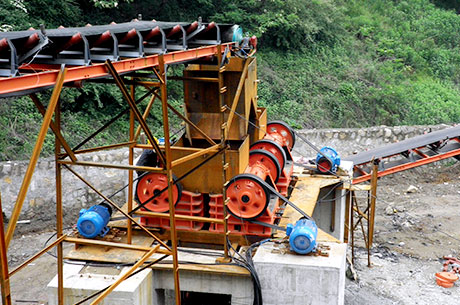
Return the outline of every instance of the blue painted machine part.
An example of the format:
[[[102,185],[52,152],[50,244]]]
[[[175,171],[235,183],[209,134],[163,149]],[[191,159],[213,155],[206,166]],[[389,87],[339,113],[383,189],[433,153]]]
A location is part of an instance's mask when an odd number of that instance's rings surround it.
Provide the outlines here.
[[[323,153],[322,154],[318,153],[316,159],[317,168],[320,173],[327,173],[329,172],[336,173],[337,169],[340,164],[340,157],[337,152],[336,150],[331,147],[326,146],[322,148],[319,150]],[[324,156],[324,155],[328,157],[332,162],[332,165]]]
[[[306,218],[302,218],[297,221],[295,225],[288,224],[286,233],[289,237],[289,241],[291,250],[299,254],[307,254],[313,251],[316,247],[316,242],[318,231],[315,221]]]
[[[87,238],[94,238],[97,236],[105,236],[109,230],[107,226],[111,216],[111,208],[104,204],[99,205],[95,205],[86,210],[86,209],[80,210],[79,217],[77,224],[78,232],[83,236]]]
[[[238,43],[242,41],[243,39],[243,31],[241,27],[237,26],[233,31],[232,42],[238,42]]]

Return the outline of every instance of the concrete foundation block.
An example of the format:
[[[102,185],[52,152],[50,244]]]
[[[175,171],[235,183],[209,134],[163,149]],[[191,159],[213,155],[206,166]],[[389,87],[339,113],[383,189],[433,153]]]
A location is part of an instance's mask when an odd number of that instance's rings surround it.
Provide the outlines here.
[[[94,293],[108,286],[114,282],[122,275],[129,270],[129,267],[118,269],[111,267],[102,267],[92,268],[81,265],[64,264],[64,304],[73,304]],[[152,274],[152,270],[146,269],[127,279],[118,286],[99,304],[108,305],[130,304],[137,305],[153,304]],[[53,305],[58,304],[57,297],[57,277],[56,275],[47,287],[48,291],[48,304]],[[94,298],[84,303],[89,305],[94,299]]]
[[[297,305],[340,305],[344,304],[345,275],[346,267],[346,251],[347,245],[342,243],[322,243],[320,244],[330,246],[329,257],[317,256],[311,256],[288,254],[283,254],[272,250],[276,249],[272,243],[266,243],[259,247],[253,259],[259,277],[261,282],[263,301],[263,305],[278,305],[282,304]]]

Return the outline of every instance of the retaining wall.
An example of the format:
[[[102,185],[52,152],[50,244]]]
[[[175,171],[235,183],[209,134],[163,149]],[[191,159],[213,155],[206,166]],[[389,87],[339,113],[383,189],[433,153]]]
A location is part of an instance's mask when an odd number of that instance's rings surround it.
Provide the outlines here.
[[[325,129],[299,130],[299,132],[318,147],[331,146],[335,148],[342,157],[353,153],[429,132],[450,127],[446,125],[436,125],[434,126],[400,126],[392,127],[382,126],[356,129]],[[39,159],[19,220],[26,220],[26,223],[18,224],[18,231],[23,232],[55,227],[55,179],[54,158]],[[102,201],[98,195],[91,190],[70,172],[64,169],[62,174],[64,217],[65,226],[73,225],[78,217],[78,213],[81,208],[87,208]],[[0,187],[3,210],[6,216],[10,217],[29,161],[9,161],[0,163]],[[111,194],[126,184],[128,172],[124,170],[75,166],[76,171],[106,195]],[[128,154],[127,149],[80,156],[81,160],[119,164],[127,164]],[[294,151],[295,155],[313,158],[316,154],[308,145],[297,139]],[[124,190],[112,199],[121,206],[125,202],[126,194]]]
[[[32,179],[19,220],[25,221],[25,223],[19,223],[17,228],[19,232],[24,232],[48,228],[53,229],[55,225],[56,190],[55,181],[55,167],[54,158],[45,158],[39,160]],[[89,207],[100,202],[101,198],[68,170],[62,169],[62,184],[64,215],[64,226],[70,226],[76,223],[80,209]],[[0,187],[3,211],[9,220],[24,176],[28,165],[28,161],[9,161],[0,163]],[[125,185],[127,181],[128,172],[123,170],[91,167],[76,166],[72,168],[104,194],[108,196]],[[112,151],[78,156],[79,160],[84,161],[101,162],[115,164],[128,164],[128,150],[114,150]],[[123,191],[112,199],[121,206],[125,200],[125,192]]]

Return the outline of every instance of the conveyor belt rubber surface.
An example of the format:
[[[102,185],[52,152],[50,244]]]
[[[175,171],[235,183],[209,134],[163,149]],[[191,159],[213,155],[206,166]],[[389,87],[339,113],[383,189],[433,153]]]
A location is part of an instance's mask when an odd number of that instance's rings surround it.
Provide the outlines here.
[[[399,142],[380,147],[345,157],[343,160],[354,162],[354,179],[353,183],[359,183],[370,179],[371,164],[373,160],[379,160],[379,177],[387,175],[451,157],[459,159],[460,153],[460,125],[454,127],[425,134]]]
[[[0,32],[0,77],[13,77],[18,75],[23,64],[37,64],[58,65],[63,64],[76,66],[89,65],[95,62],[102,62],[108,59],[116,61],[122,58],[138,58],[154,54],[161,54],[173,51],[177,51],[229,42],[233,41],[235,33],[243,33],[237,25],[230,24],[204,23],[196,21],[191,23],[179,22],[133,21],[127,23],[100,25],[70,28],[47,29],[10,32]]]
[[[423,147],[443,140],[457,138],[455,137],[460,137],[460,125],[454,127],[429,133],[424,135],[417,136],[406,140],[394,143],[356,154],[347,156],[342,160],[351,161],[355,164],[353,165],[358,165],[372,161],[372,159],[377,159],[384,158],[398,154],[406,151],[411,149]]]
[[[108,76],[103,63],[108,60],[114,63],[116,70],[121,74],[154,67],[158,64],[158,56],[164,55],[164,61],[167,65],[208,58],[217,54],[218,50],[224,51],[226,47],[233,45],[235,41],[242,39],[242,31],[238,25],[230,24],[204,23],[197,21],[191,23],[177,22],[134,21],[125,23],[68,28],[32,30],[13,32],[0,32],[0,97],[8,97],[27,94],[50,88],[54,85],[60,65],[65,64],[69,69],[65,79],[66,84],[91,79],[102,78]],[[219,50],[218,45],[223,45]]]

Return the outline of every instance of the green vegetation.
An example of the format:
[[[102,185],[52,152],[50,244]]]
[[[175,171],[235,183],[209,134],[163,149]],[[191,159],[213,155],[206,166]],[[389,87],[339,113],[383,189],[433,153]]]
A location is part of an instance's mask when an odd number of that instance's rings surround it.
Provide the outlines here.
[[[460,9],[460,1],[450,0],[347,0],[258,0],[236,1],[208,0],[126,0],[117,2],[113,0],[68,0],[62,1],[40,0],[0,0],[0,24],[2,29],[23,29],[43,23],[49,28],[60,26],[80,26],[87,23],[98,24],[127,21],[141,13],[144,20],[177,20],[191,21],[202,15],[203,20],[238,23],[250,34],[258,35],[259,41],[258,59],[260,84],[259,89],[260,104],[268,107],[270,119],[282,119],[299,128],[354,127],[384,125],[456,123],[460,122],[460,17],[457,13]],[[126,106],[118,91],[111,86],[88,84],[78,89],[65,89],[62,100],[66,136],[74,146],[93,130],[103,124]],[[31,150],[41,116],[27,97],[11,100],[2,100],[0,104],[0,160],[26,157]],[[95,140],[99,144],[111,142],[127,135],[127,123],[119,123]],[[179,105],[182,95],[180,85],[172,84],[169,91],[173,101]],[[44,148],[44,154],[51,153],[53,137],[49,136]],[[161,136],[161,128],[154,118],[149,118],[155,129]],[[48,93],[43,93],[43,101],[47,100]],[[155,109],[159,113],[158,102]]]

